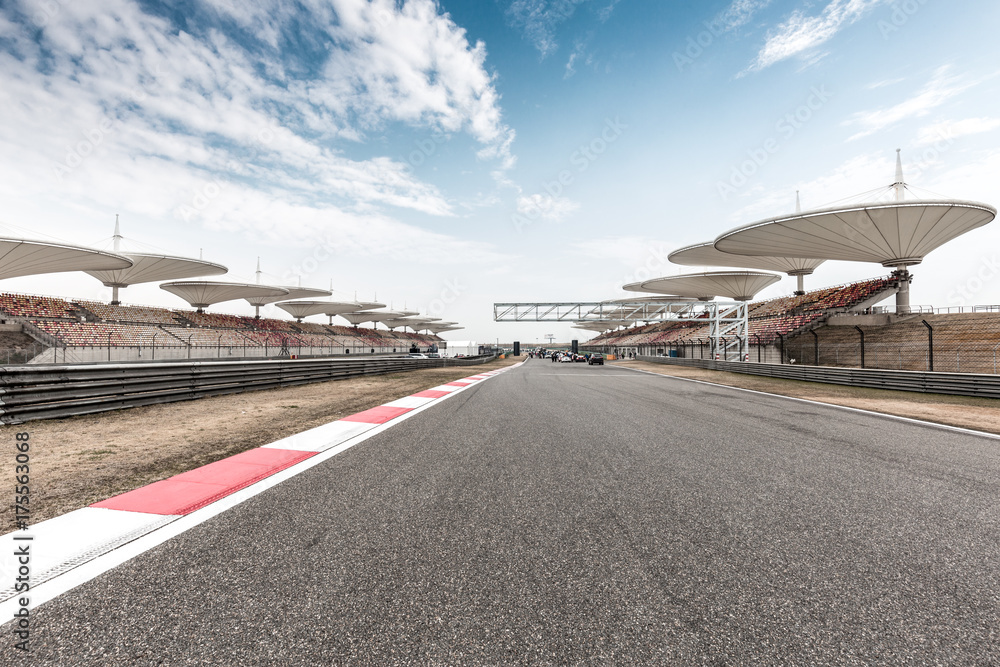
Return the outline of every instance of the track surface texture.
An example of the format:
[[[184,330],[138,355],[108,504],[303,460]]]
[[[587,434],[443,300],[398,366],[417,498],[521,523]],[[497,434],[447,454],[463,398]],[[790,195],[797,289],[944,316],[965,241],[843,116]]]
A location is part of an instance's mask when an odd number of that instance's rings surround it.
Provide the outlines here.
[[[833,408],[619,369],[531,360],[521,368],[484,382],[231,509],[34,611],[31,665],[437,664],[996,664],[1000,657],[1000,441]]]

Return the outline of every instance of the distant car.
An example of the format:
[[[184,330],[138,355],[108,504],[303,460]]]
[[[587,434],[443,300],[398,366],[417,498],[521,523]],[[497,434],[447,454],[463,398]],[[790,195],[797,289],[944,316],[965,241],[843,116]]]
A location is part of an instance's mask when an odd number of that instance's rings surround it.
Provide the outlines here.
[[[420,353],[409,353],[406,358],[413,359],[427,359],[428,357],[427,355]]]
[[[592,354],[588,360],[588,364],[591,365],[597,364],[604,365],[604,359],[603,355],[599,354]]]
[[[441,354],[436,352],[429,352],[425,354],[426,358],[437,359],[443,358]]]
[[[581,355],[577,354],[579,355],[574,355],[574,359],[573,357],[574,362],[587,362],[587,358],[583,355]]]
[[[563,355],[565,356],[560,357],[559,362],[562,363],[572,363],[573,359],[569,356],[567,355]]]

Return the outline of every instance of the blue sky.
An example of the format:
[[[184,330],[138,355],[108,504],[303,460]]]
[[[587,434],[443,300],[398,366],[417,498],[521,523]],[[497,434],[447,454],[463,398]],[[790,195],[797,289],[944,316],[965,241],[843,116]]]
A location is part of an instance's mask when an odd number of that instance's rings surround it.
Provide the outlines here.
[[[4,203],[0,223],[11,233],[108,247],[116,212],[133,249],[204,257],[231,267],[226,279],[251,280],[258,255],[269,281],[334,288],[343,297],[377,298],[467,325],[448,337],[534,341],[548,332],[569,339],[568,326],[493,324],[492,302],[612,298],[627,281],[692,271],[666,262],[669,250],[714,238],[728,228],[792,211],[798,189],[805,208],[817,207],[891,183],[896,148],[902,149],[906,180],[920,191],[995,204],[1000,148],[996,41],[1000,4],[985,1],[753,0],[689,3],[628,0],[306,1],[240,3],[233,0],[158,2],[9,1],[0,8],[0,190]],[[913,303],[940,306],[1000,303],[995,222],[939,249],[914,268]],[[110,290],[81,273],[8,280],[3,289],[108,300]],[[818,287],[887,273],[880,265],[827,262],[806,283]],[[123,291],[124,301],[180,307],[178,298],[147,284]],[[791,293],[794,280],[787,277],[760,297]],[[219,312],[253,312],[243,301],[216,305]]]

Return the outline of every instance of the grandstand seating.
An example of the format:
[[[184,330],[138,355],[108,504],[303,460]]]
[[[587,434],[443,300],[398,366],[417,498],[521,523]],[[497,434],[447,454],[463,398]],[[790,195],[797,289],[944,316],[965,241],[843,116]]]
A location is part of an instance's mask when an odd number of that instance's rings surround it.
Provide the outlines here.
[[[109,342],[113,346],[179,345],[181,341],[155,326],[136,324],[123,324],[103,322],[86,322],[59,320],[30,320],[34,325],[59,339],[69,346],[107,346]]]
[[[895,290],[895,283],[893,278],[877,278],[850,284],[819,289],[802,295],[782,297],[748,304],[749,334],[752,343],[771,344],[781,336],[785,336],[816,325],[830,313],[848,310],[887,290]],[[685,342],[708,338],[711,329],[704,320],[707,315],[701,314],[694,318],[655,323],[602,334],[587,342],[586,347],[634,347]]]
[[[222,345],[227,346],[256,345],[239,331],[228,329],[217,329],[201,327],[161,326],[162,330],[173,335],[184,344],[190,343],[191,345],[202,346]]]
[[[247,329],[245,318],[239,316],[214,313],[200,313],[193,311],[187,311],[181,310],[176,312],[186,320],[196,326],[201,327],[239,329]]]
[[[74,307],[70,302],[53,297],[25,295],[21,294],[3,293],[0,297],[0,310],[7,314],[17,316],[29,318],[67,318],[78,319],[74,312]]]
[[[120,322],[176,325],[178,320],[174,313],[166,309],[147,306],[137,306],[111,305],[98,302],[80,300],[75,303],[106,322]]]

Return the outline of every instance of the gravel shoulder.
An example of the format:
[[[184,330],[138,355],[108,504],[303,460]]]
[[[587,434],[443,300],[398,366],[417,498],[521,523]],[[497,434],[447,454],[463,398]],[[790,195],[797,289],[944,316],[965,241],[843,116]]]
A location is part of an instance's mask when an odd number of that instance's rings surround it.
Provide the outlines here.
[[[1000,401],[993,399],[864,388],[748,375],[728,372],[636,361],[613,362],[613,364],[659,374],[770,393],[922,420],[940,424],[1000,434]]]
[[[0,427],[1,436],[11,442],[16,432],[29,432],[31,445],[31,523],[38,523],[107,498],[423,390],[453,380],[518,362],[510,358],[481,365],[423,370],[267,390],[53,420]],[[0,517],[0,534],[15,529],[12,506],[5,506]],[[13,477],[13,455],[7,467]]]

